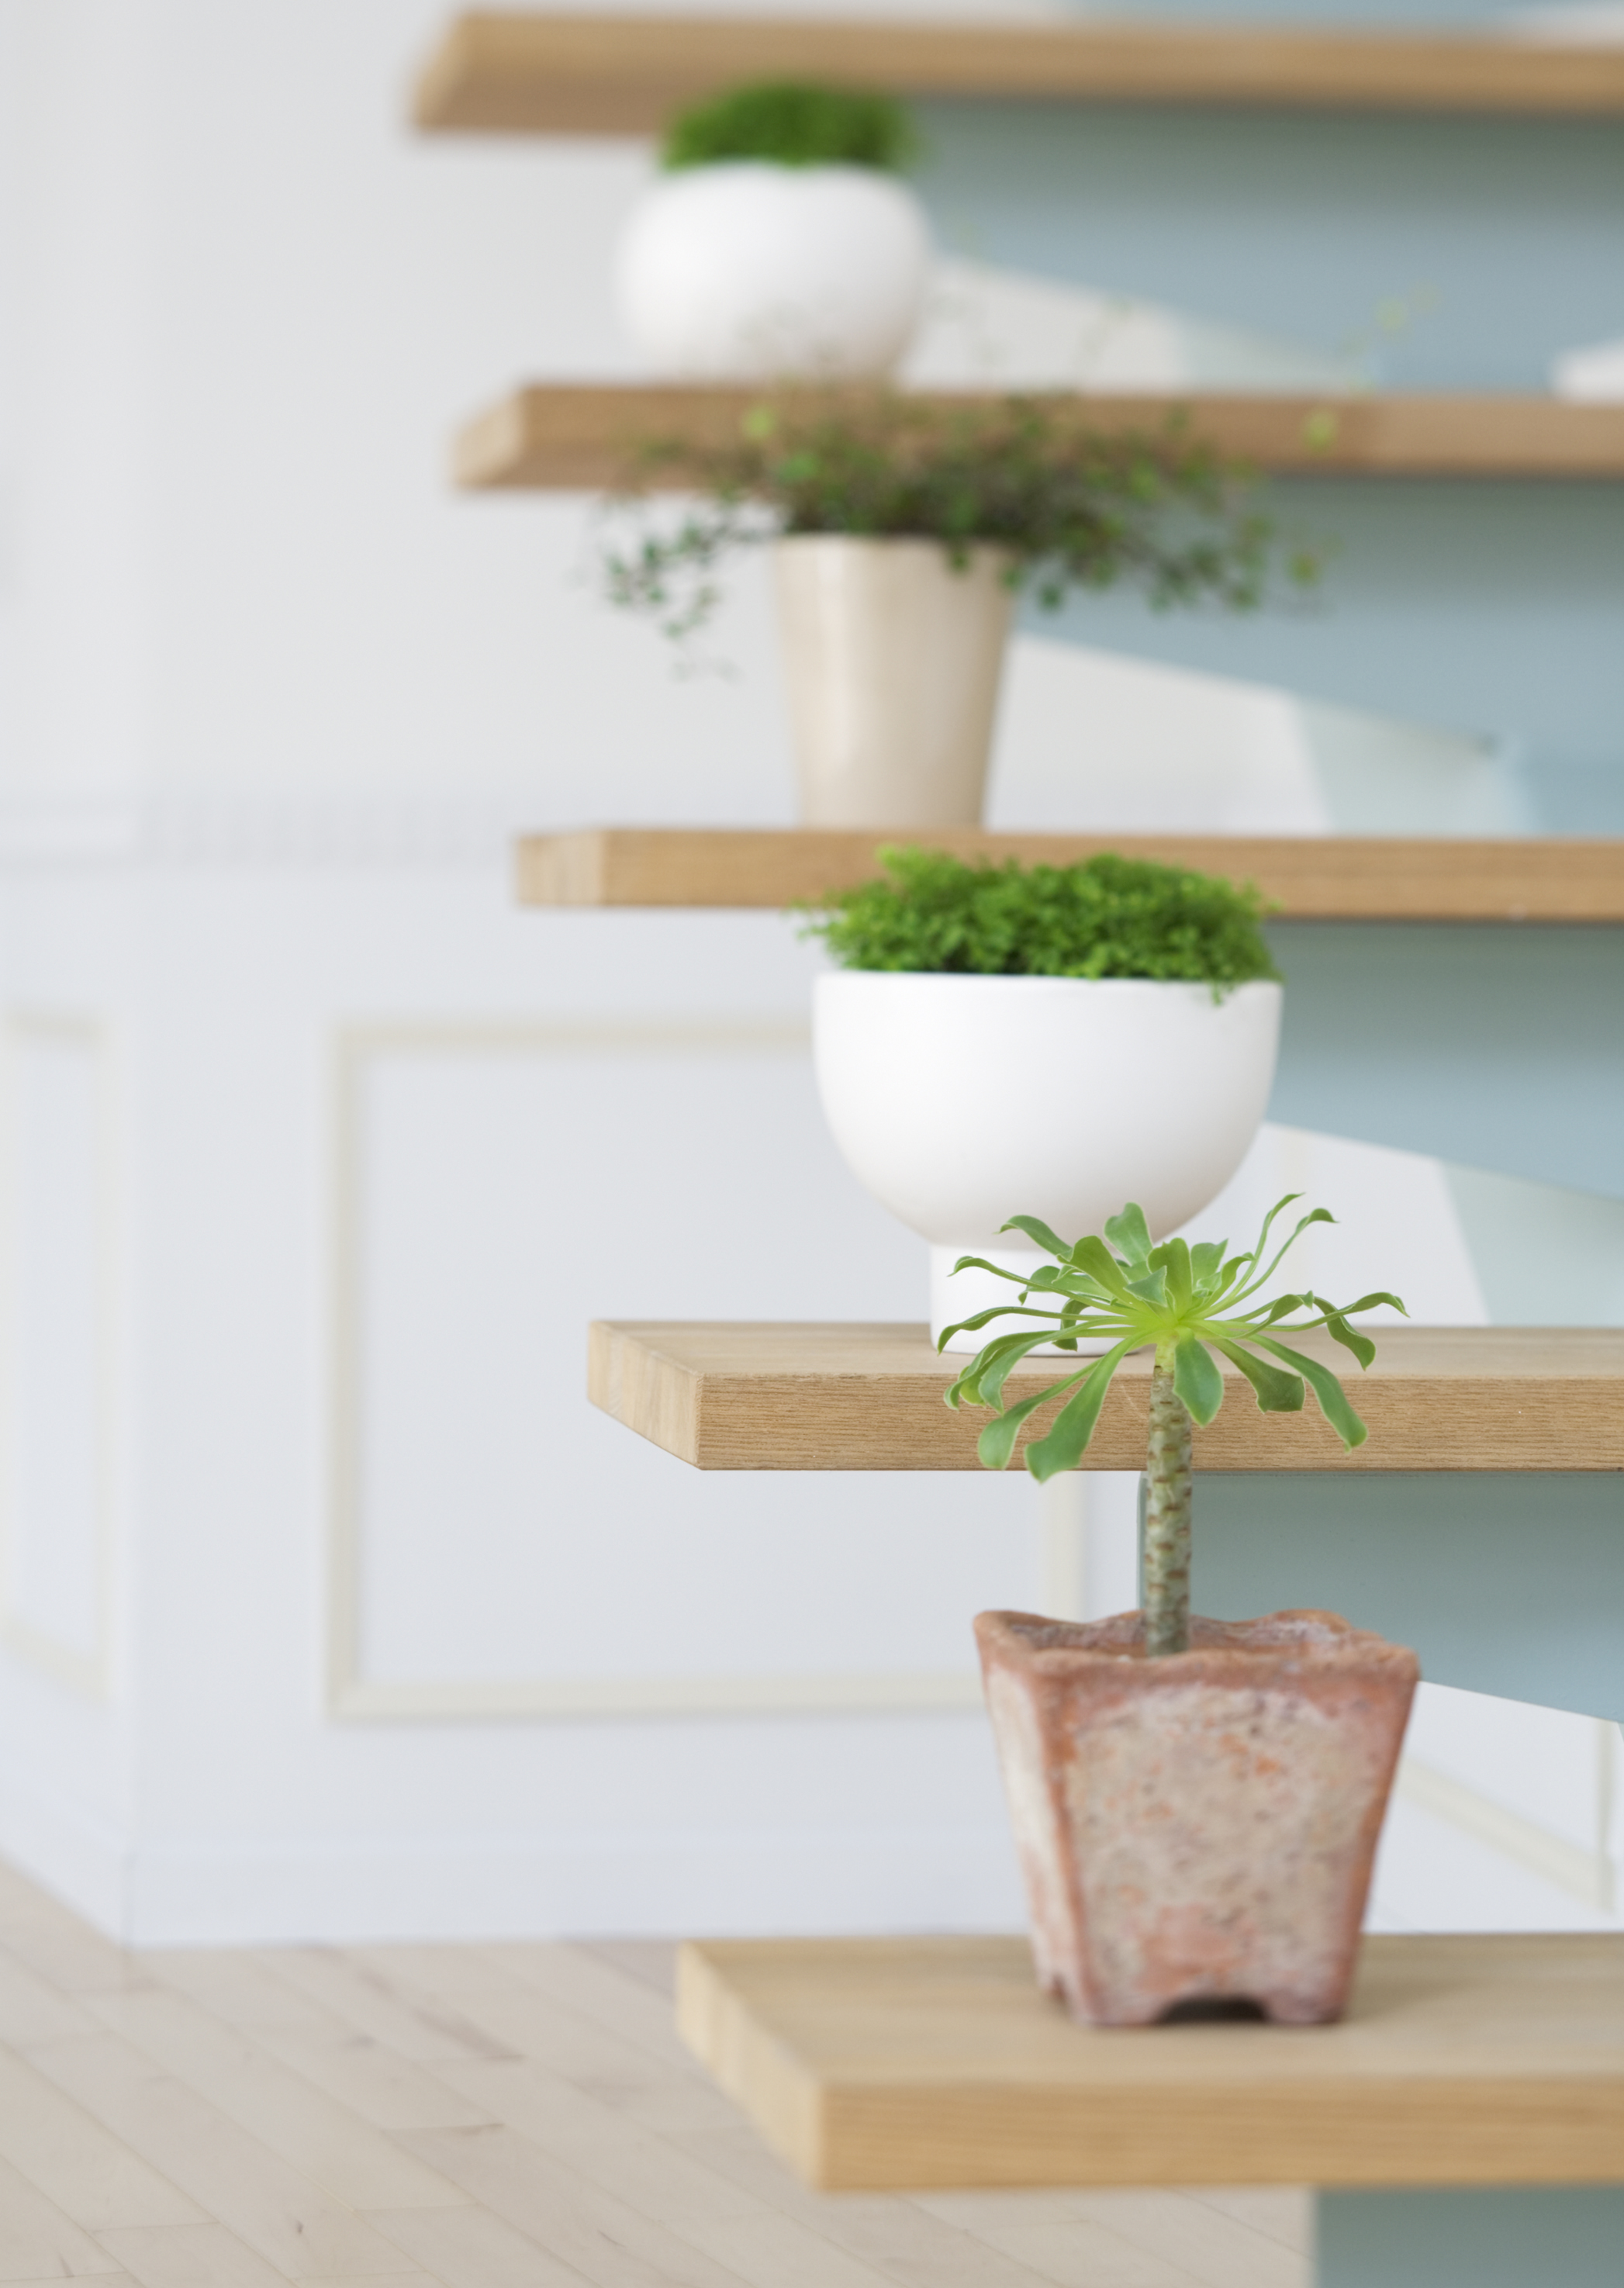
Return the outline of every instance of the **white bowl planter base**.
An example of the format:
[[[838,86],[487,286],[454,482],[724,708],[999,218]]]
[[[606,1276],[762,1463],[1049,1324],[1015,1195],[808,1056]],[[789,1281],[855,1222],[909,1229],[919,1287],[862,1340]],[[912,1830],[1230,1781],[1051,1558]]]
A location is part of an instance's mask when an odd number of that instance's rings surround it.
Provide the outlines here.
[[[799,535],[773,544],[775,583],[803,824],[821,826],[901,828],[979,824],[1011,608],[1006,557],[992,548],[975,549],[961,568],[935,541]]]
[[[958,1255],[978,1254],[1020,1271],[1046,1259],[998,1231],[1013,1212],[1038,1215],[1066,1240],[1096,1230],[1129,1199],[1137,1200],[1157,1237],[1175,1231],[1214,1199],[1238,1169],[1264,1120],[1276,1062],[1283,989],[1271,981],[1248,981],[1216,1000],[1207,985],[1141,981],[837,971],[816,980],[813,1050],[821,1103],[837,1146],[863,1188],[931,1244],[931,1334],[1017,1291],[988,1273],[949,1274]],[[954,1351],[978,1349],[985,1335],[956,1337]]]
[[[878,379],[889,375],[907,346],[924,305],[931,245],[922,207],[907,186],[876,170],[850,165],[793,166],[741,160],[690,169],[662,177],[641,198],[625,226],[617,254],[615,288],[621,319],[638,350],[662,376],[713,381]]]

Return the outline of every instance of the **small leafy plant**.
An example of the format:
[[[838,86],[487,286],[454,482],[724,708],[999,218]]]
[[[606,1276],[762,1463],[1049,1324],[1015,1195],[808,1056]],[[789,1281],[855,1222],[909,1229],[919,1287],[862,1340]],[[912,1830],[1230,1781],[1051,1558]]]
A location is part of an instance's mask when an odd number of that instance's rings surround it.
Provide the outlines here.
[[[1348,1324],[1351,1317],[1384,1304],[1405,1310],[1398,1298],[1383,1291],[1340,1307],[1308,1291],[1256,1301],[1288,1249],[1309,1226],[1335,1220],[1323,1207],[1305,1213],[1267,1265],[1264,1259],[1275,1219],[1302,1195],[1291,1193],[1275,1204],[1251,1250],[1231,1257],[1225,1241],[1189,1244],[1180,1237],[1153,1246],[1140,1207],[1129,1203],[1096,1235],[1066,1245],[1040,1219],[1018,1214],[1002,1227],[1019,1231],[1056,1260],[1026,1278],[978,1257],[962,1258],[955,1269],[974,1267],[1020,1285],[1019,1301],[990,1307],[943,1331],[939,1348],[953,1335],[1012,1315],[1041,1324],[991,1338],[946,1394],[948,1405],[990,1407],[995,1418],[979,1435],[978,1455],[987,1468],[1007,1467],[1023,1423],[1047,1401],[1069,1394],[1047,1434],[1026,1446],[1026,1466],[1040,1482],[1076,1466],[1090,1442],[1109,1385],[1129,1352],[1154,1345],[1150,1402],[1143,1588],[1145,1652],[1161,1656],[1187,1650],[1189,1640],[1193,1424],[1209,1425],[1224,1402],[1224,1385],[1215,1351],[1240,1371],[1264,1411],[1301,1411],[1307,1386],[1347,1450],[1362,1444],[1367,1434],[1332,1370],[1279,1339],[1323,1329],[1366,1370],[1375,1354],[1370,1339]],[[1107,1340],[1105,1352],[1040,1391],[1007,1404],[1003,1392],[1010,1370],[1042,1342],[1074,1351],[1079,1338]]]
[[[661,156],[663,168],[675,171],[730,161],[757,160],[794,167],[841,163],[899,172],[916,153],[916,137],[907,111],[891,98],[811,84],[776,82],[745,84],[680,113],[667,129]]]
[[[646,449],[638,477],[615,504],[635,519],[630,542],[605,549],[602,571],[611,601],[654,618],[666,634],[680,641],[707,624],[719,601],[718,568],[736,552],[786,536],[819,534],[936,539],[961,569],[977,547],[999,551],[1009,584],[1053,610],[1071,593],[1137,585],[1157,608],[1208,604],[1239,612],[1258,608],[1281,573],[1288,589],[1307,590],[1319,576],[1311,552],[1282,547],[1272,523],[1255,508],[1253,475],[1192,439],[1176,417],[1153,433],[1100,433],[1089,427],[1086,402],[1068,398],[946,402],[891,393],[806,392],[751,409],[733,442],[663,441]],[[673,522],[653,520],[642,491],[658,478],[704,497]]]
[[[1260,928],[1264,902],[1256,888],[1165,864],[1104,852],[1071,867],[972,864],[943,852],[888,846],[879,852],[885,876],[827,895],[802,934],[820,938],[837,964],[853,969],[1197,981],[1212,985],[1216,996],[1242,982],[1279,976]]]

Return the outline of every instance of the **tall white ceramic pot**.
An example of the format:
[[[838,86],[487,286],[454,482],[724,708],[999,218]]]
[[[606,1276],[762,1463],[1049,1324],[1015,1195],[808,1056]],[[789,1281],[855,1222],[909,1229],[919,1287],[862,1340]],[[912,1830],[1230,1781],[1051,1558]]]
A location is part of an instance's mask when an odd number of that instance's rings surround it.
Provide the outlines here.
[[[1130,1198],[1141,1205],[1154,1236],[1168,1235],[1211,1202],[1236,1172],[1264,1119],[1277,1058],[1282,988],[1273,981],[1248,981],[1216,1001],[1207,985],[1137,981],[851,971],[820,976],[814,997],[814,1055],[822,1108],[841,1153],[865,1188],[930,1243],[932,1334],[1017,1291],[989,1273],[951,1273],[960,1254],[979,1254],[1010,1269],[1029,1272],[1049,1259],[999,1233],[1013,1213],[1039,1216],[1066,1241],[1096,1231]],[[951,1348],[974,1351],[986,1337],[956,1337]]]
[[[878,170],[845,164],[794,167],[758,161],[733,161],[679,171],[663,177],[642,196],[624,229],[616,258],[616,298],[622,322],[643,354],[661,375],[713,381],[788,378],[836,380],[877,379],[890,373],[907,346],[923,307],[929,270],[930,238],[920,203],[908,187]]]
[[[993,548],[977,548],[959,568],[938,541],[819,535],[788,537],[774,544],[774,571],[802,823],[818,826],[900,828],[978,824],[982,815],[988,760],[1011,610],[1007,557]]]

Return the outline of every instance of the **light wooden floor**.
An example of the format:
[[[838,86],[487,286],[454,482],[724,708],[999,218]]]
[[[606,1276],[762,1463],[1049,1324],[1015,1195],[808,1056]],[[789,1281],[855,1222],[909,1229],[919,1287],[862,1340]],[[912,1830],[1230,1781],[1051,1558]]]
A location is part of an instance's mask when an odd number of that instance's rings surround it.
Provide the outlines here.
[[[0,2283],[132,2280],[147,2288],[272,2288],[282,2281],[394,2288],[1306,2288],[1307,2199],[1292,2192],[961,2194],[927,2197],[817,2196],[802,2191],[691,2062],[669,2029],[669,1950],[652,1944],[510,1944],[123,1953],[17,1876],[0,1869]]]

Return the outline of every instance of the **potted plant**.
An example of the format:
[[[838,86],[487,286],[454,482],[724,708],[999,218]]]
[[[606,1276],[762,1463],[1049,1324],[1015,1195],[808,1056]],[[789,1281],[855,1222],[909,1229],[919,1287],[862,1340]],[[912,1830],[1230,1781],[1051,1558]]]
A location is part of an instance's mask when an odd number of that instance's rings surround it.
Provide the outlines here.
[[[792,377],[828,380],[883,377],[895,366],[916,326],[926,289],[931,243],[922,206],[899,175],[915,144],[907,114],[889,98],[823,87],[772,83],[740,87],[683,114],[669,127],[661,153],[662,178],[634,209],[619,245],[615,282],[621,316],[634,341],[660,372],[715,382]]]
[[[1023,591],[1050,609],[1072,593],[1135,584],[1158,607],[1208,604],[1245,611],[1262,601],[1279,553],[1272,528],[1255,508],[1248,478],[1171,423],[1153,434],[1097,434],[1082,401],[1025,398],[994,402],[812,393],[753,408],[733,444],[652,443],[643,458],[643,481],[657,470],[702,497],[671,522],[653,522],[633,494],[638,529],[606,554],[606,589],[614,602],[651,614],[671,636],[691,639],[717,602],[717,568],[740,547],[772,547],[803,823],[891,829],[978,822],[1012,601]],[[1306,552],[1285,553],[1287,583],[1309,584],[1316,569]]]
[[[1133,1187],[1159,1238],[1201,1211],[1236,1172],[1264,1117],[1275,1066],[1283,989],[1258,923],[1263,903],[1255,889],[1179,869],[1104,853],[1072,868],[973,865],[937,851],[884,848],[884,876],[824,898],[806,926],[840,965],[814,984],[814,1057],[821,1106],[837,1145],[860,1183],[930,1243],[932,1333],[995,1298],[1002,1274],[1032,1276],[1042,1259],[1028,1246],[999,1243],[1009,1201],[1021,1197],[1058,1228],[1095,1228]],[[963,1258],[996,1258],[995,1272],[952,1275]],[[1200,1105],[1200,1120],[1173,1116],[1172,1102]]]
[[[991,1409],[978,1450],[987,1467],[1006,1467],[1022,1429],[1044,1403],[1064,1401],[1045,1434],[1026,1446],[1026,1468],[1041,1482],[1081,1463],[1113,1378],[1131,1352],[1151,1347],[1142,1611],[1089,1625],[990,1612],[976,1621],[986,1687],[1029,1903],[1037,1975],[1081,2018],[1104,2024],[1145,2024],[1201,2005],[1247,2004],[1280,2023],[1335,2020],[1344,2006],[1382,1815],[1420,1668],[1414,1654],[1321,1611],[1289,1611],[1234,1625],[1191,1617],[1192,1426],[1210,1424],[1225,1397],[1224,1360],[1269,1411],[1301,1410],[1306,1386],[1346,1449],[1367,1434],[1329,1364],[1294,1345],[1319,1331],[1368,1367],[1374,1347],[1349,1320],[1398,1298],[1375,1292],[1340,1307],[1311,1292],[1266,1294],[1281,1258],[1304,1227],[1334,1218],[1316,1207],[1265,1261],[1273,1221],[1298,1194],[1272,1208],[1255,1246],[1232,1256],[1224,1242],[1153,1245],[1145,1214],[1133,1204],[1071,1246],[1034,1216],[1010,1220],[1048,1259],[1010,1300],[973,1315],[973,1331],[1013,1315],[1021,1325],[989,1338],[947,1391],[947,1403]],[[1042,1390],[1008,1396],[1010,1369],[1046,1341],[1105,1349]]]

